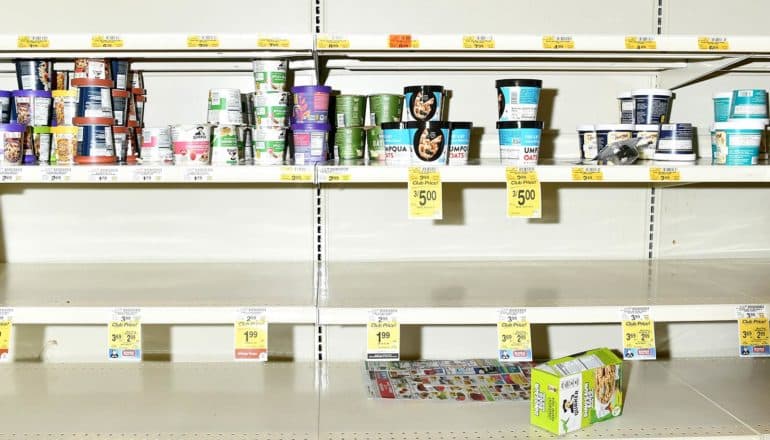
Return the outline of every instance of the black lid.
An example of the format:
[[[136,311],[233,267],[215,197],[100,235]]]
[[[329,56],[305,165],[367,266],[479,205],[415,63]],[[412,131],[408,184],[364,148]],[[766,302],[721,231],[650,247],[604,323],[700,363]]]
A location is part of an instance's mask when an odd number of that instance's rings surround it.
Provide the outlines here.
[[[496,87],[504,87],[508,86],[521,87],[533,87],[542,88],[542,80],[534,79],[500,79],[495,82]]]
[[[451,123],[448,121],[412,121],[414,125],[410,125],[410,122],[406,123],[408,128],[414,128],[421,129],[425,128],[432,129],[449,129]]]
[[[424,124],[424,122],[418,121],[408,121],[404,123],[406,128],[411,129],[416,129],[420,127]]]
[[[382,129],[385,130],[391,130],[405,128],[405,123],[403,122],[384,122],[380,124]]]
[[[408,86],[404,87],[404,93],[415,93],[420,91],[429,93],[436,92],[443,93],[445,87],[438,85],[424,85],[422,86]]]
[[[471,129],[474,123],[470,122],[450,122],[450,129]]]
[[[537,128],[542,130],[544,125],[542,121],[497,121],[497,129],[506,129],[529,128]]]

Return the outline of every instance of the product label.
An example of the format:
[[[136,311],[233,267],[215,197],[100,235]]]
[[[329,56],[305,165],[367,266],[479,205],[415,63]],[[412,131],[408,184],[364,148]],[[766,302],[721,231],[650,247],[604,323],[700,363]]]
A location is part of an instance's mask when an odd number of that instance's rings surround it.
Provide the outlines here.
[[[299,183],[304,182],[313,182],[313,176],[312,171],[302,167],[296,167],[286,166],[281,168],[280,180],[286,182],[295,182]]]
[[[449,164],[455,165],[458,164],[463,164],[467,163],[469,152],[471,130],[467,129],[458,129],[456,128],[451,130],[450,136],[449,159]]]
[[[633,133],[637,141],[636,147],[638,151],[640,159],[654,159],[654,154],[658,143],[659,135],[659,131],[638,131]]]
[[[637,97],[634,99],[635,111],[635,121],[639,124],[661,124],[667,122],[666,118],[668,113],[669,103],[669,97],[657,96],[645,97]]]
[[[21,49],[34,48],[50,48],[50,38],[46,35],[18,35],[17,40],[17,48]]]
[[[766,118],[768,113],[767,106],[767,93],[763,90],[739,90],[733,93],[732,104],[732,110],[731,117],[750,118]]]
[[[463,35],[462,40],[462,48],[467,49],[495,49],[495,40],[493,35],[485,34],[487,35]]]
[[[498,342],[498,359],[502,362],[527,362],[532,360],[531,328],[527,318],[526,309],[522,308],[503,308],[498,311],[498,322],[497,326]]]
[[[575,44],[574,40],[572,36],[564,35],[546,35],[542,37],[542,45],[543,49],[553,49],[557,50],[570,49],[575,49]]]
[[[148,167],[142,166],[140,167],[136,167],[133,171],[133,180],[136,182],[161,182],[163,179],[163,167]]]
[[[350,40],[343,36],[335,35],[319,35],[317,41],[317,49],[348,49],[351,47]]]
[[[657,49],[657,42],[655,36],[625,36],[625,48],[628,50],[653,50]]]
[[[603,173],[601,169],[597,167],[573,167],[571,171],[573,181],[603,181]]]
[[[500,121],[533,121],[537,119],[537,112],[539,101],[540,89],[536,87],[498,87],[498,110]]]
[[[515,161],[517,164],[525,166],[533,166],[537,165],[541,135],[541,130],[534,128],[524,128],[520,129],[502,129],[498,130],[499,134],[501,157],[504,161]]]
[[[680,181],[681,177],[680,172],[678,168],[667,168],[651,167],[649,170],[650,180],[655,181]]]
[[[118,178],[118,168],[114,167],[95,167],[89,169],[88,181],[92,182],[101,183],[117,182]]]
[[[287,38],[281,38],[273,36],[260,36],[257,41],[257,47],[262,48],[268,48],[272,49],[275,48],[286,49],[290,48],[290,40]]]
[[[755,130],[731,130],[730,132],[718,131],[715,134],[718,153],[718,157],[722,157],[725,164],[730,165],[754,165],[758,163],[759,148],[762,138],[761,131]]]
[[[384,158],[387,163],[409,163],[411,159],[411,154],[412,140],[408,129],[390,129],[388,130],[383,130],[384,154]]]
[[[352,176],[348,167],[325,167],[323,168],[319,168],[319,173],[323,175],[326,181],[331,183],[336,182],[344,182],[352,180]]]
[[[71,181],[72,167],[66,166],[57,166],[55,167],[46,167],[42,169],[41,178],[43,182],[52,183],[63,182],[67,182]]]
[[[432,168],[410,167],[408,173],[408,217],[411,219],[426,219],[441,220],[443,215],[442,188],[440,173],[437,168]]]
[[[579,133],[581,145],[582,150],[583,158],[587,160],[594,160],[598,153],[597,138],[595,132],[584,132],[580,134]]]
[[[412,35],[410,34],[390,34],[388,40],[388,48],[419,48],[419,44],[415,45],[414,43],[417,43],[417,40],[413,40]]]
[[[10,361],[10,347],[12,339],[12,333],[13,329],[12,322],[12,314],[13,310],[9,308],[0,308],[0,362],[5,362]]]
[[[140,361],[142,358],[142,346],[141,311],[137,308],[117,308],[112,310],[112,318],[108,325],[108,359],[118,361]]]
[[[740,357],[765,357],[770,356],[770,328],[768,322],[767,305],[742,305],[737,307],[736,311],[738,319],[739,329],[739,353]]]
[[[7,183],[18,182],[22,180],[22,167],[2,167],[0,170],[0,182]]]
[[[541,218],[541,187],[536,170],[531,168],[519,168],[507,167],[506,172],[507,200],[507,214],[508,218]]]
[[[121,48],[124,46],[124,42],[120,35],[104,35],[98,34],[91,37],[91,48]]]
[[[716,37],[700,36],[697,41],[698,43],[698,48],[701,50],[729,50],[729,43],[727,37]]]
[[[193,167],[191,168],[185,169],[184,176],[184,181],[189,182],[209,182],[213,181],[213,171],[211,167]]]
[[[623,355],[625,360],[648,360],[656,358],[656,353],[654,323],[651,317],[650,307],[646,306],[642,307],[626,307],[621,310],[623,345]]]
[[[266,310],[263,308],[241,308],[237,310],[237,314],[234,325],[234,359],[263,362],[267,361],[268,355],[268,325],[266,317]]]
[[[367,325],[367,360],[372,361],[397,361],[400,357],[400,325],[398,321],[396,309],[371,309],[369,313]]]
[[[200,35],[197,34],[193,35],[189,35],[187,38],[187,48],[216,48],[220,46],[220,41],[216,35]]]

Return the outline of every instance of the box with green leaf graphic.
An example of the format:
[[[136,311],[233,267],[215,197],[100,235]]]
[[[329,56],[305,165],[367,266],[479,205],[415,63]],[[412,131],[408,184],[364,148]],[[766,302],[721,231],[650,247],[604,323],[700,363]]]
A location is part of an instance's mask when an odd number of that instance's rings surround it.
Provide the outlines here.
[[[545,362],[533,369],[531,379],[531,423],[555,434],[563,434],[584,428],[594,423],[608,420],[621,415],[623,402],[622,381],[622,360],[606,347]]]

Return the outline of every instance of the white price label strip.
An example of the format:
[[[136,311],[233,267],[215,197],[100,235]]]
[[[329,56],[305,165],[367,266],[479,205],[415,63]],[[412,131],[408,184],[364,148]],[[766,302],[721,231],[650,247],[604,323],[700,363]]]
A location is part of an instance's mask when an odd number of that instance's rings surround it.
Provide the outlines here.
[[[9,183],[20,182],[22,179],[22,167],[2,167],[0,170],[0,182],[5,183]]]
[[[141,361],[142,357],[142,343],[141,310],[138,308],[118,308],[113,309],[111,319],[108,325],[108,358],[113,361]]]
[[[523,308],[503,308],[498,311],[498,322],[497,326],[498,342],[498,359],[502,362],[524,362],[532,361],[531,327],[527,317],[527,311]]]
[[[163,167],[150,167],[138,166],[134,168],[133,177],[134,182],[147,182],[145,183],[159,182],[163,181]]]
[[[396,361],[400,359],[400,325],[398,321],[397,313],[397,309],[371,309],[369,313],[367,327],[367,360],[374,361]]]

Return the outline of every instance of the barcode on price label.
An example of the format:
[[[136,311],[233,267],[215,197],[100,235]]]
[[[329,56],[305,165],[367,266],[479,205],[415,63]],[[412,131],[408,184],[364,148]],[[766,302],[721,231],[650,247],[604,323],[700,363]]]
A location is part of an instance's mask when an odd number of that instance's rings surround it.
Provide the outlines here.
[[[50,41],[48,36],[44,35],[19,35],[17,39],[17,48],[23,49],[24,48],[50,48]]]
[[[141,361],[142,357],[142,341],[141,310],[138,308],[117,308],[112,310],[112,316],[108,326],[108,359],[112,361]]]
[[[216,35],[190,35],[187,39],[187,48],[216,48],[220,46],[220,41]]]
[[[656,359],[656,347],[654,325],[652,318],[651,309],[649,306],[640,306],[636,307],[625,307],[621,309],[621,316],[623,343],[623,358],[629,360],[651,360]]]
[[[97,35],[93,35],[91,39],[91,44],[92,48],[121,48],[124,46],[124,42],[120,35],[103,35],[99,34]]]
[[[257,41],[257,46],[261,48],[280,48],[285,49],[290,48],[290,39],[282,37],[274,36],[260,36]]]
[[[462,38],[462,47],[465,49],[495,49],[495,39],[493,35],[486,34],[484,35],[464,35]]]
[[[698,38],[698,46],[699,50],[729,50],[729,43],[727,37],[720,37],[702,36]]]
[[[736,314],[738,318],[739,330],[739,357],[766,357],[770,356],[770,327],[768,319],[767,306],[763,304],[751,304],[747,305],[741,305],[736,308]]]
[[[348,167],[326,167],[322,168],[319,168],[319,172],[323,178],[324,176],[326,181],[331,183],[336,182],[344,182],[352,180],[352,176]]]
[[[564,35],[547,35],[542,37],[542,45],[544,49],[575,49],[575,44],[573,36]]]
[[[653,50],[657,49],[657,42],[655,36],[625,36],[625,48],[629,50]]]
[[[350,40],[346,36],[332,35],[320,35],[317,40],[317,47],[320,49],[349,49],[351,46]]]

